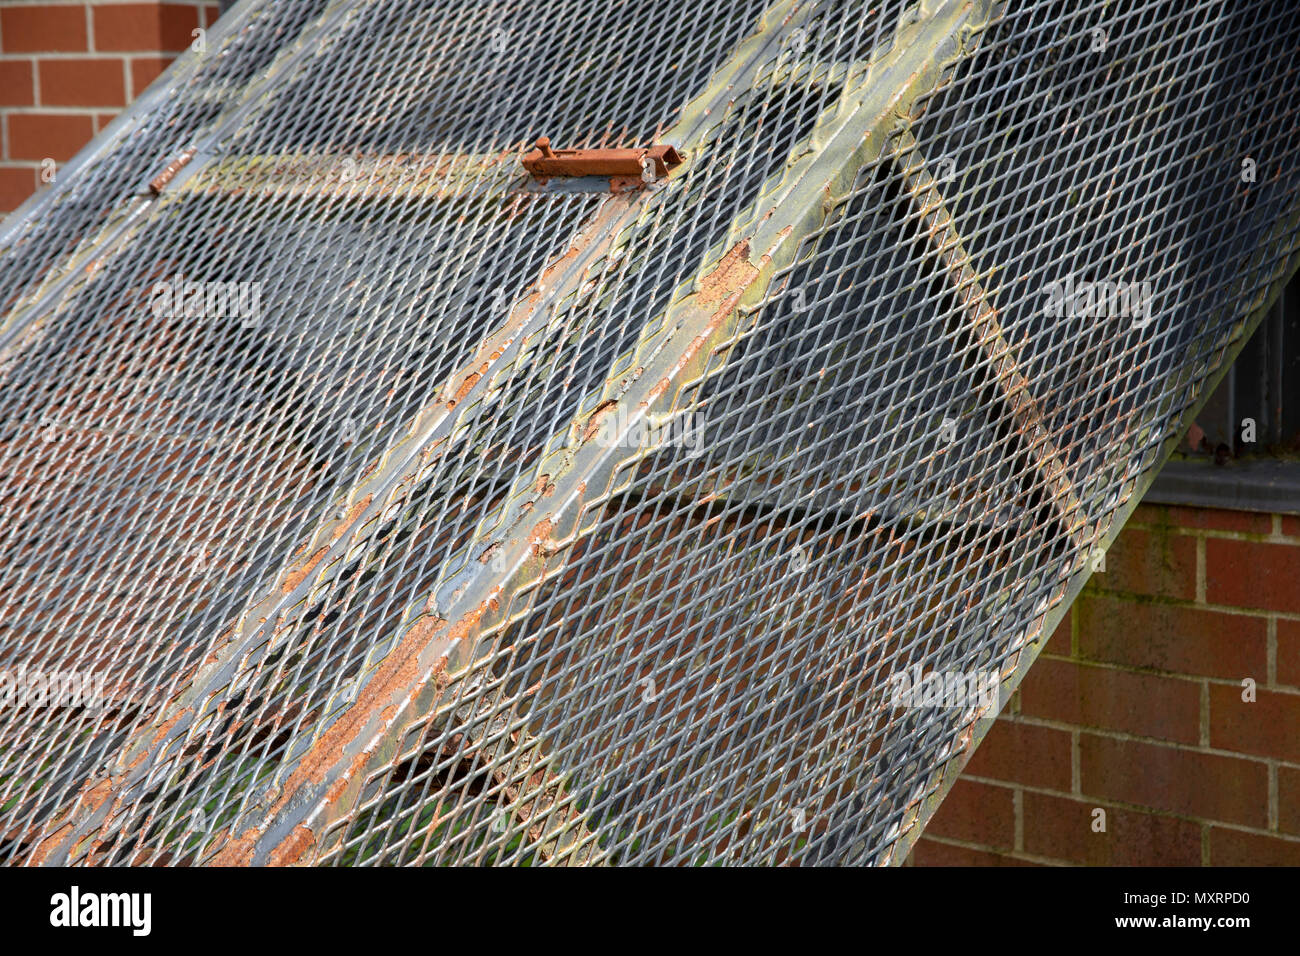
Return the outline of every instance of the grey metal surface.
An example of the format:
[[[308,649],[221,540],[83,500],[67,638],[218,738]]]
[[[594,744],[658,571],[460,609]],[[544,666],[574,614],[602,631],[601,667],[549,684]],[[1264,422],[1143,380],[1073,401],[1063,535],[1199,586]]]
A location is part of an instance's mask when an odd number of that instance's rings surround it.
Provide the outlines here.
[[[1300,462],[1292,459],[1249,458],[1219,465],[1211,458],[1172,458],[1162,469],[1142,498],[1146,503],[1240,510],[1270,513],[1300,514]]]
[[[1183,451],[1192,455],[1217,456],[1221,465],[1226,458],[1300,456],[1300,283],[1293,280],[1266,315],[1245,345],[1225,377],[1197,418],[1196,447],[1190,441]]]
[[[817,3],[698,5],[684,18],[644,4],[464,4],[359,0],[307,6],[249,0],[222,18],[222,57],[183,61],[161,94],[0,240],[7,345],[0,355],[0,667],[105,675],[105,706],[7,710],[0,740],[0,854],[15,863],[896,863],[1205,393],[1295,265],[1300,211],[1295,62],[1299,27],[1271,4]],[[615,194],[525,178],[517,155],[543,133],[559,147],[676,145],[686,162],[663,182]],[[157,282],[255,283],[255,316],[153,309]],[[1052,315],[1050,290],[1063,283],[1118,283],[1138,297]],[[948,675],[948,701],[896,696],[905,676]],[[156,197],[144,187],[181,154],[190,156]]]

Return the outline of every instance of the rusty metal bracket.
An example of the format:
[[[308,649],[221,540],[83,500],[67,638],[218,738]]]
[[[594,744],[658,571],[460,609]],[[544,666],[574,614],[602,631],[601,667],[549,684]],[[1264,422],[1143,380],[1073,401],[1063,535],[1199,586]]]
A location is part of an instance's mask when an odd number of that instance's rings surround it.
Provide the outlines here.
[[[523,167],[535,178],[541,181],[551,177],[575,177],[594,176],[624,179],[644,183],[665,177],[684,160],[672,145],[660,144],[644,148],[595,149],[552,149],[550,139],[543,136],[537,139],[536,148],[520,157]]]
[[[176,176],[194,157],[197,151],[195,147],[190,147],[168,163],[161,172],[149,182],[149,191],[153,196],[158,196]]]

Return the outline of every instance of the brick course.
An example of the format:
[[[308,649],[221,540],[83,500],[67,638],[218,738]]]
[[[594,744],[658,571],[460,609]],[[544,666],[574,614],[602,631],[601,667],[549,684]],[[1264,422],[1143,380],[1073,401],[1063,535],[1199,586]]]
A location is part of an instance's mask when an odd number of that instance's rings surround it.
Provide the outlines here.
[[[6,117],[8,154],[9,158],[31,161],[36,167],[46,157],[62,162],[72,158],[94,133],[94,119],[90,112],[66,113],[33,112],[11,114]]]
[[[1195,866],[1202,862],[1200,826],[1174,817],[1156,815],[1086,800],[1028,791],[1024,796],[1024,851],[1030,855],[1055,859],[1076,864],[1101,865],[1141,865],[1155,861],[1167,865]],[[1096,809],[1104,810],[1105,831],[1099,832],[1093,828]]]
[[[942,804],[909,859],[913,865],[1300,865],[1300,519],[1285,515],[1140,505],[1108,553],[1105,571],[1095,574],[954,786],[960,802]],[[1242,702],[1242,678],[1255,680],[1255,702]],[[1092,831],[1094,809],[1106,810],[1106,833]]]
[[[111,0],[53,0],[47,3],[20,3],[0,6],[0,127],[4,133],[0,155],[0,216],[21,204],[42,182],[40,174],[42,160],[67,161],[111,121],[115,113],[140,94],[193,39],[192,30],[210,27],[218,17],[219,5],[199,0],[169,0],[165,2],[115,2]]]
[[[38,60],[41,105],[78,107],[93,106],[125,106],[126,100],[124,60],[100,57],[96,58],[69,58]]]
[[[96,49],[103,51],[136,52],[164,52],[179,53],[185,50],[194,40],[192,31],[201,26],[201,4],[167,3],[148,2],[144,3],[93,4],[92,11]]]
[[[8,6],[0,8],[0,40],[6,53],[82,52],[88,49],[86,25],[85,3],[50,3],[49,4]]]

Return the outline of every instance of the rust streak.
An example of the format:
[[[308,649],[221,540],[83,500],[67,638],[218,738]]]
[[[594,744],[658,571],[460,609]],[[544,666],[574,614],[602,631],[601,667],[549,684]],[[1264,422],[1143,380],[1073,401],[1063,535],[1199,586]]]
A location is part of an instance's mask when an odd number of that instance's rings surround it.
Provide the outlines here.
[[[712,272],[702,277],[699,282],[700,301],[707,305],[724,305],[728,299],[735,298],[758,276],[760,270],[749,261],[751,249],[749,239],[742,241],[727,253]]]
[[[350,509],[348,513],[332,530],[328,541],[312,554],[310,558],[297,569],[287,574],[281,588],[281,594],[289,594],[302,584],[318,566],[330,549],[355,521],[360,514],[367,508],[373,499],[373,495],[367,495]]]
[[[545,542],[549,539],[554,526],[552,519],[548,517],[537,524],[529,534],[529,538],[534,554],[540,557],[545,557],[548,553]]]
[[[494,597],[474,608],[449,628],[445,619],[430,615],[418,622],[387,657],[373,677],[363,687],[356,702],[325,731],[287,779],[276,802],[267,813],[261,826],[254,825],[232,839],[212,860],[213,865],[247,865],[252,862],[258,840],[268,825],[304,787],[326,780],[345,758],[351,746],[364,742],[376,732],[373,723],[377,718],[381,730],[388,730],[400,710],[398,705],[414,699],[424,685],[419,672],[420,655],[436,638],[450,644],[471,634],[484,614],[500,607]],[[279,866],[299,862],[315,844],[315,836],[308,827],[299,826],[268,852],[267,861]],[[355,754],[338,774],[325,796],[326,801],[335,801],[371,757],[363,749]],[[446,664],[444,657],[434,667],[431,679],[437,684]]]
[[[196,149],[192,147],[175,158],[149,183],[150,192],[156,196],[160,194],[182,168],[189,163],[195,154]]]
[[[448,409],[455,408],[490,369],[490,362],[484,362],[477,371],[469,373],[462,382],[454,396],[447,404]]]
[[[599,434],[605,418],[616,411],[618,403],[612,399],[599,405],[588,418],[581,441],[582,445],[588,443]]]
[[[419,676],[416,672],[419,653],[435,635],[446,627],[446,620],[428,616],[413,626],[395,650],[388,656],[370,681],[363,686],[356,701],[320,738],[307,752],[282,787],[277,801],[267,812],[265,820],[269,823],[304,786],[322,781],[345,754],[347,745],[364,732],[372,714],[380,713],[395,689],[413,689]],[[251,826],[242,833],[234,836],[213,859],[213,865],[251,865],[257,841],[264,831],[264,824]],[[272,853],[279,863],[291,862],[307,850],[314,838],[307,842],[296,829]],[[366,756],[360,753],[353,761]],[[346,774],[339,781],[346,782]]]

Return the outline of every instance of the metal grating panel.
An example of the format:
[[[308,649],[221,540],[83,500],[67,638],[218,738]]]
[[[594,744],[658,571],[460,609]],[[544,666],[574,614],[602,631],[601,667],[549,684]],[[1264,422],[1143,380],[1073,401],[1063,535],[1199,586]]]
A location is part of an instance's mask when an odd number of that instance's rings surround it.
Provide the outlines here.
[[[1299,243],[1295,57],[1300,27],[1269,4],[803,3],[704,5],[691,20],[619,2],[594,19],[573,2],[443,4],[353,0],[316,5],[245,0],[228,16],[213,54],[188,56],[77,170],[0,232],[6,314],[0,321],[0,668],[94,677],[101,705],[8,709],[0,741],[0,854],[14,863],[897,863],[1229,358],[1293,268]],[[665,179],[630,192],[596,180],[532,182],[517,157],[541,133],[567,148],[674,144],[686,161]]]

